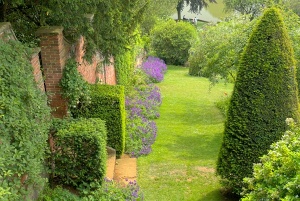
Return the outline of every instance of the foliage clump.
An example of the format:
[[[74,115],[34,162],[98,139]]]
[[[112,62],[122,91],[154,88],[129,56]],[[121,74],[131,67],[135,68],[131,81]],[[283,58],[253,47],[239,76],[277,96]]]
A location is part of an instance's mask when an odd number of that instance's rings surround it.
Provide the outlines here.
[[[155,26],[151,32],[151,47],[154,53],[154,55],[164,60],[167,64],[182,65],[188,60],[188,52],[190,48],[193,41],[196,40],[196,30],[194,26],[189,23],[183,22],[177,22],[173,20],[167,20],[169,21],[159,23]]]
[[[75,60],[71,59],[69,59],[66,63],[66,64],[64,68],[62,78],[60,81],[60,87],[61,85],[62,93],[63,97],[67,99],[68,104],[68,108],[71,112],[71,113],[90,103],[90,92],[88,83],[82,78],[82,75],[78,72],[77,67],[78,66]]]
[[[299,200],[300,198],[300,187],[299,189],[300,178],[299,174],[300,170],[300,156],[299,152],[300,148],[300,128],[295,126],[292,119],[288,118],[287,123],[291,125],[290,131],[286,131],[281,140],[271,145],[271,149],[269,150],[267,154],[260,158],[260,162],[254,165],[254,172],[252,178],[245,178],[244,181],[246,182],[247,186],[243,193],[244,195],[243,201],[262,200]]]
[[[92,186],[100,185],[106,173],[106,158],[107,160],[106,146],[107,134],[104,120],[93,118],[89,119],[75,119],[71,121],[62,121],[55,124],[54,129],[57,130],[53,135],[54,144],[51,148],[50,166],[52,174],[51,180],[57,184],[66,185],[78,188],[88,188]]]
[[[223,185],[227,187],[236,194],[240,194],[243,186],[243,178],[251,176],[252,170],[252,164],[259,161],[259,157],[266,153],[272,143],[280,139],[283,132],[288,128],[284,120],[289,117],[298,121],[299,117],[297,91],[297,85],[295,77],[295,65],[293,49],[279,10],[275,8],[267,9],[255,28],[241,57],[237,78],[231,100],[225,125],[223,141],[217,164],[217,174],[221,176]]]
[[[99,118],[105,121],[107,129],[107,145],[115,149],[118,157],[120,157],[124,151],[125,143],[125,120],[126,116],[125,111],[125,99],[124,86],[118,85],[114,86],[110,85],[104,85],[96,84],[94,85],[90,85],[91,97],[91,103],[83,107],[73,114],[77,119],[78,117],[85,118]]]
[[[207,77],[214,83],[217,82],[222,78],[231,81],[235,81],[240,57],[252,31],[254,24],[257,20],[250,21],[248,16],[234,16],[217,24],[209,24],[199,31],[199,39],[193,43],[189,53],[190,53],[188,61],[189,65],[189,75]]]
[[[0,68],[0,91],[1,95],[0,102],[0,145],[1,149],[0,154],[0,200],[30,200],[30,194],[34,191],[39,191],[43,186],[45,182],[45,178],[43,178],[45,153],[47,149],[47,145],[48,133],[50,125],[50,109],[47,105],[47,100],[45,94],[38,88],[33,76],[33,68],[29,61],[30,55],[29,50],[18,42],[14,41],[10,41],[5,43],[0,39],[0,59],[1,63]]]

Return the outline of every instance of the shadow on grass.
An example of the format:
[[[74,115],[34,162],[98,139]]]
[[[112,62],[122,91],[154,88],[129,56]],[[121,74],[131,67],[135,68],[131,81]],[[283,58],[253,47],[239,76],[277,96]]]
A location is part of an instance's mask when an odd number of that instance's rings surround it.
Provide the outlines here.
[[[215,190],[210,192],[200,199],[197,201],[215,201],[216,195],[219,194],[221,198],[219,201],[239,201],[240,197],[237,196],[233,194],[227,193],[226,194],[222,192],[219,190]]]

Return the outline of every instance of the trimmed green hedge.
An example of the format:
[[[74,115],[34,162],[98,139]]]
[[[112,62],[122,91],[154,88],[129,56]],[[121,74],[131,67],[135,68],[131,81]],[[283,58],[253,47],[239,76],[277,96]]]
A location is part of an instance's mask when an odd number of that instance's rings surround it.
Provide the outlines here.
[[[266,10],[263,16],[259,21],[250,38],[241,58],[238,71],[237,78],[231,100],[225,125],[224,137],[217,164],[217,172],[222,178],[223,185],[232,190],[235,194],[239,194],[244,186],[242,178],[251,176],[253,163],[259,162],[259,157],[267,153],[269,148],[272,143],[279,140],[284,132],[287,128],[285,121],[286,118],[292,118],[298,121],[299,117],[297,89],[297,85],[295,77],[295,63],[293,49],[281,15],[279,10],[275,8],[271,8]]]
[[[125,51],[123,54],[116,55],[114,59],[115,59],[114,64],[115,62],[116,74],[118,85],[122,85],[127,86],[130,82],[130,80],[133,74],[134,68],[134,60],[135,60],[134,56],[134,51],[130,49],[130,50]]]
[[[115,149],[118,157],[124,152],[125,142],[125,103],[124,86],[118,85],[113,86],[111,85],[90,85],[91,97],[91,103],[85,107],[80,110],[77,115],[80,117],[89,118],[100,118],[105,120],[107,129],[107,145]]]
[[[51,157],[50,167],[52,170],[52,178],[55,183],[60,184],[69,185],[78,188],[89,187],[95,184],[101,184],[106,174],[106,162],[107,158],[106,145],[106,130],[104,121],[96,118],[92,118],[90,119],[77,119],[63,124],[54,135],[54,150]]]

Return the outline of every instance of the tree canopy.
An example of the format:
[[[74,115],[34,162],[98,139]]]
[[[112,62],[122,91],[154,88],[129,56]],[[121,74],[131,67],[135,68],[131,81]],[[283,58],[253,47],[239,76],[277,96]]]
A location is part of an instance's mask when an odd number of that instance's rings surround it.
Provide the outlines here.
[[[32,42],[35,38],[34,34],[37,29],[42,26],[63,26],[65,35],[70,39],[76,39],[79,35],[83,35],[88,40],[87,48],[89,53],[96,50],[101,50],[102,54],[106,57],[113,54],[117,54],[128,46],[139,21],[143,20],[143,15],[148,5],[149,0],[113,0],[109,1],[99,0],[88,0],[84,1],[76,0],[16,0],[0,0],[0,21],[7,21],[11,22],[18,38],[23,42]],[[94,14],[93,19],[87,17],[87,14]]]
[[[217,3],[216,0],[178,0],[177,7],[176,7],[178,15],[178,20],[181,20],[181,13],[185,5],[188,6],[190,6],[190,12],[195,13],[199,13],[203,7],[207,7],[208,6],[208,2],[215,3]]]

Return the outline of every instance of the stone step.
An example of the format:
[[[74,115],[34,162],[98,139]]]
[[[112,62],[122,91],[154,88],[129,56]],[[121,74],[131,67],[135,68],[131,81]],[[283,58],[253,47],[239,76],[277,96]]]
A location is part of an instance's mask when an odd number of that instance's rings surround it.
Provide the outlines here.
[[[126,185],[130,182],[132,182],[136,181],[137,177],[137,162],[136,158],[131,158],[127,155],[122,155],[122,157],[121,158],[116,160],[115,170],[114,171],[114,175],[113,179],[117,182],[118,182],[122,185]]]

